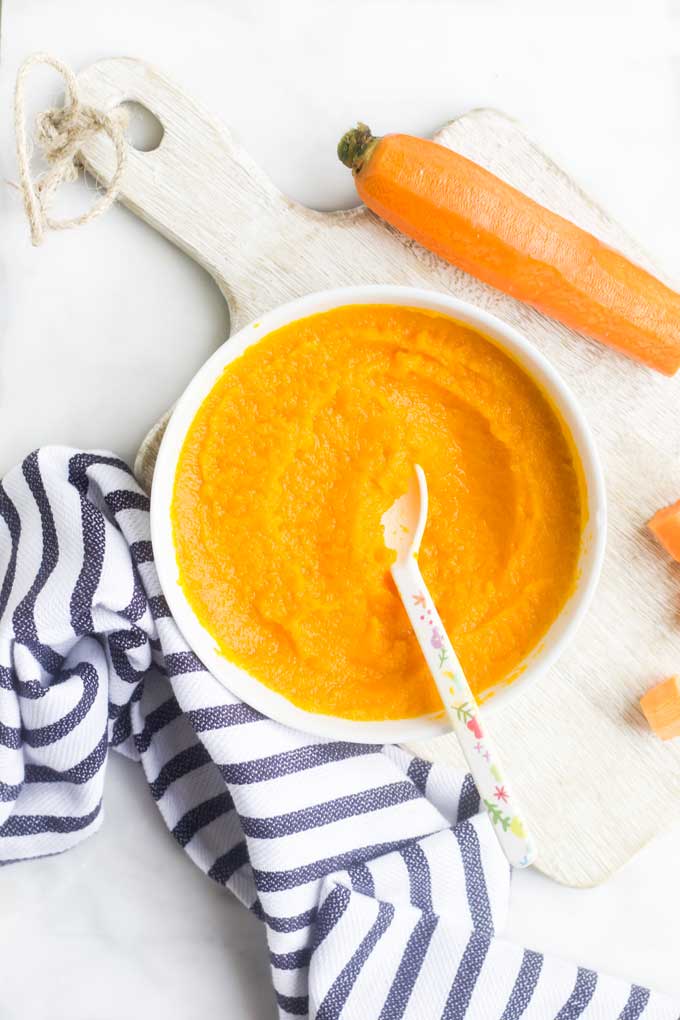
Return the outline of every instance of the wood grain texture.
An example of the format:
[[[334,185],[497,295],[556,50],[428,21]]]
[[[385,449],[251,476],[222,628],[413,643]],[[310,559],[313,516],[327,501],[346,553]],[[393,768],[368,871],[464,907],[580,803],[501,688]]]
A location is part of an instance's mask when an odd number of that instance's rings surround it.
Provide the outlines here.
[[[680,569],[663,554],[643,527],[652,512],[680,495],[680,377],[668,380],[576,334],[446,264],[376,220],[365,208],[331,214],[312,211],[283,197],[244,151],[178,88],[148,66],[133,60],[117,59],[94,64],[79,76],[85,101],[108,109],[124,100],[135,99],[157,114],[166,132],[158,150],[131,154],[121,192],[124,203],[208,270],[228,301],[233,331],[276,305],[313,290],[367,282],[410,284],[448,292],[483,307],[521,330],[555,365],[575,393],[592,425],[605,471],[609,502],[609,544],[602,579],[590,612],[571,648],[543,680],[492,714],[494,731],[540,846],[539,870],[570,886],[589,886],[603,881],[668,824],[680,819],[680,741],[664,745],[650,735],[636,702],[651,684],[680,668]],[[477,110],[460,117],[435,135],[437,141],[470,157],[552,209],[578,223],[649,268],[655,268],[636,244],[529,139],[518,124],[493,110]],[[463,764],[455,738],[446,736],[416,747],[425,757]],[[105,143],[95,142],[83,154],[94,175],[106,182],[114,163]],[[138,470],[148,484],[162,427],[153,430],[138,459]]]

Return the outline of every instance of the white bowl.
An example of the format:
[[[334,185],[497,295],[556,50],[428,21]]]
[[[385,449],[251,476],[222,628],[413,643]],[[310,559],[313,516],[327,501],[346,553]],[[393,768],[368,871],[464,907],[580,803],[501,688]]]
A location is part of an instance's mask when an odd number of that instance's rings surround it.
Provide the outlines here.
[[[587,513],[575,589],[548,632],[515,673],[517,679],[497,689],[487,708],[499,708],[546,672],[573,637],[593,596],[603,561],[606,533],[606,504],[603,478],[590,430],[574,398],[549,362],[517,331],[483,310],[444,294],[413,288],[387,285],[342,288],[308,295],[267,313],[255,323],[245,327],[221,346],[194,377],[175,407],[163,439],[155,469],[151,500],[151,535],[160,582],[171,611],[185,639],[213,675],[229,690],[264,714],[294,728],[334,739],[376,743],[412,741],[438,735],[450,729],[443,715],[409,719],[371,722],[355,721],[304,711],[229,661],[217,648],[215,640],[197,619],[180,586],[170,513],[177,462],[185,436],[200,406],[227,365],[264,336],[295,320],[347,304],[388,304],[422,308],[441,313],[482,332],[521,365],[548,396],[568,430],[581,463],[586,485]]]

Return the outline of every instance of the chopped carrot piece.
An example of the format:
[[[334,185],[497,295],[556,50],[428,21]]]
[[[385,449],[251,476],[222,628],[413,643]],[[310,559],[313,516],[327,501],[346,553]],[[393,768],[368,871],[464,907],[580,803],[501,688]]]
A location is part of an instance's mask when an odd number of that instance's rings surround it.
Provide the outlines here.
[[[658,511],[647,524],[649,528],[671,556],[680,562],[680,500],[675,503]]]
[[[680,736],[680,680],[677,676],[673,676],[650,689],[640,700],[640,706],[653,732],[664,741]]]

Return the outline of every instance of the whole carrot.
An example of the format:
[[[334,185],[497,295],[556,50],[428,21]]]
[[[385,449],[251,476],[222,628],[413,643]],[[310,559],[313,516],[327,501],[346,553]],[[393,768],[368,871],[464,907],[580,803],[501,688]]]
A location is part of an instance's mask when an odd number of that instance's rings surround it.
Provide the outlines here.
[[[364,124],[345,133],[338,146],[339,159],[353,171],[357,191],[365,204],[384,220],[461,269],[572,327],[669,376],[680,368],[680,295],[590,234],[542,206],[470,160],[434,142],[398,133],[375,138]]]

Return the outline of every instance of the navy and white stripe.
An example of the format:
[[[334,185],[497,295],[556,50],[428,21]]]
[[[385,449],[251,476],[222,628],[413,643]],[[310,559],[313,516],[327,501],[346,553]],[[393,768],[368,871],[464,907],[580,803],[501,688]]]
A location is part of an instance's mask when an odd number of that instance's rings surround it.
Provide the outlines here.
[[[509,895],[509,873],[469,777],[417,759],[398,748],[319,740],[280,726],[240,702],[208,674],[184,642],[169,613],[157,580],[149,534],[149,503],[125,464],[111,455],[50,448],[32,454],[0,484],[0,860],[8,862],[61,852],[94,832],[100,823],[104,771],[109,746],[141,763],[155,801],[172,835],[210,879],[231,889],[266,925],[275,995],[281,1017],[354,1018],[477,1018],[487,1020],[564,1020],[595,1018],[676,1020],[680,1006],[645,989],[549,958],[501,939]]]

